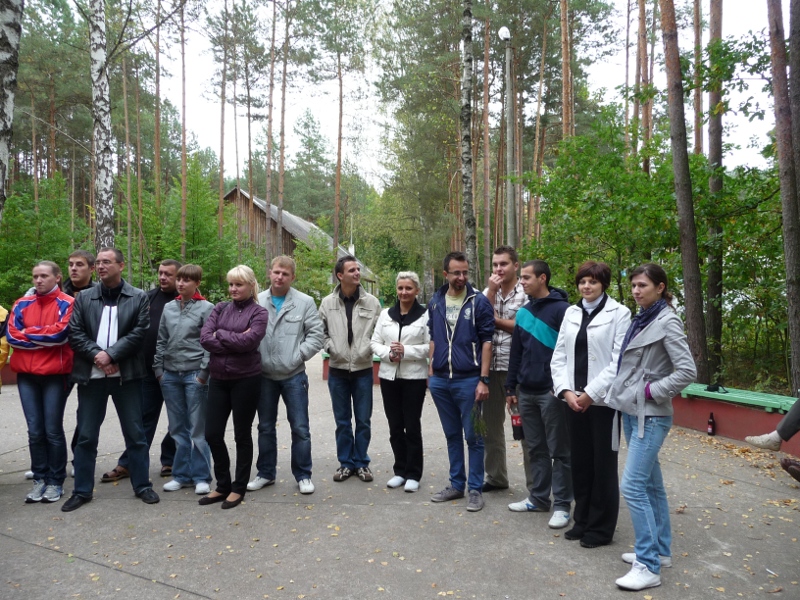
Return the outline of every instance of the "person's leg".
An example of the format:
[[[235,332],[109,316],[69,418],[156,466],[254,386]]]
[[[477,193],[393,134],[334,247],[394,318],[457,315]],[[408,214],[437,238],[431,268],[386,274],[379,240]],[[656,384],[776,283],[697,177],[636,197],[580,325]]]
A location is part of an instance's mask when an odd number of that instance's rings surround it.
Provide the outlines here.
[[[186,374],[187,381],[184,382],[187,407],[187,423],[192,447],[189,459],[189,470],[192,483],[211,483],[211,461],[210,450],[205,438],[205,430],[208,390],[208,383],[202,384],[197,379],[199,371]]]
[[[154,375],[149,374],[139,381],[141,398],[142,398],[142,422],[146,438],[148,453],[152,444],[155,434],[164,401],[160,385]],[[129,463],[130,461],[127,449],[119,456],[118,465],[130,470]]]
[[[552,462],[547,444],[547,435],[539,404],[537,400],[538,396],[526,393],[520,390],[517,394],[522,421],[525,440],[529,455],[532,485],[529,489],[529,499],[539,510],[549,510],[552,478]]]
[[[75,477],[73,495],[91,499],[93,495],[94,483],[94,477],[100,429],[106,415],[109,385],[107,379],[97,379],[78,386],[77,428],[79,432],[79,436],[74,455]]]
[[[373,410],[373,376],[371,370],[369,372],[353,380],[352,396],[353,400],[353,411],[355,423],[354,450],[353,462],[357,468],[368,467],[370,462],[368,451],[371,439],[371,418]]]
[[[648,483],[647,492],[654,513],[657,531],[656,547],[659,556],[672,556],[671,547],[672,538],[669,506],[658,455],[656,455],[652,473]],[[657,417],[659,429],[663,432],[662,446],[672,425],[673,417]]]
[[[777,431],[780,437],[784,441],[789,441],[800,429],[800,401],[794,403],[792,407],[780,421],[777,427]]]
[[[593,458],[593,480],[584,542],[593,545],[603,545],[611,543],[615,532],[619,511],[618,451],[612,450],[612,439],[613,423],[618,413],[611,408],[593,405],[585,414],[590,416],[591,438],[587,437],[583,447],[590,450]],[[572,453],[573,479],[575,481],[576,454]],[[577,516],[577,487],[575,512]],[[573,448],[577,447],[573,440]]]
[[[42,377],[25,373],[19,373],[17,378],[19,395],[28,430],[28,439],[31,467],[34,474],[33,479],[37,481],[44,481],[49,471],[47,456],[47,438],[45,428],[44,388]]]
[[[570,432],[573,489],[575,502],[573,516],[574,526],[568,533],[570,539],[578,539],[583,537],[589,523],[589,517],[591,510],[592,493],[594,482],[594,458],[593,451],[594,445],[591,438],[592,430],[590,423],[590,413],[593,407],[582,413],[569,410],[567,420]]]
[[[242,496],[246,493],[253,460],[253,448],[252,427],[257,411],[261,386],[261,374],[236,380],[231,387],[232,411],[236,452],[236,465],[234,479],[232,483],[231,492]]]
[[[661,510],[662,506],[654,506],[648,493],[648,486],[653,486],[652,478],[656,476],[663,488],[663,483],[660,479],[660,469],[655,473],[658,462],[658,453],[668,433],[672,421],[672,417],[645,417],[644,438],[639,438],[636,433],[637,417],[624,414],[623,419],[626,423],[626,437],[630,431],[627,456],[621,484],[621,491],[631,516],[635,537],[634,551],[637,561],[645,565],[651,573],[659,574],[661,569],[659,555],[660,545],[659,540],[659,524],[656,520],[656,512]],[[662,500],[666,507],[666,496]]]
[[[354,460],[354,440],[352,424],[352,405],[351,401],[352,389],[351,382],[348,378],[329,376],[328,385],[332,403],[333,414],[336,425],[335,435],[337,451],[337,456],[340,466],[355,470],[356,466]]]
[[[230,458],[224,436],[227,423],[231,413],[231,400],[229,388],[230,382],[226,380],[219,380],[212,377],[209,382],[208,401],[206,415],[205,437],[208,444],[213,458],[214,474],[217,482],[215,491],[219,494],[227,496],[231,491]]]
[[[277,443],[276,426],[281,390],[280,382],[261,376],[260,390],[257,408],[258,418],[258,442],[257,475],[268,480],[274,480],[276,476],[277,452]]]
[[[403,399],[404,395],[404,382],[398,379],[394,380],[380,379],[381,392],[385,414],[387,418],[389,429],[389,441],[394,455],[393,474],[406,479],[408,450],[406,438]]]
[[[573,496],[569,433],[567,425],[567,416],[566,411],[570,410],[566,403],[551,394],[545,394],[537,398],[540,409],[546,433],[548,451],[552,462],[552,482],[553,504],[555,509],[570,512]]]
[[[483,402],[483,413],[486,426],[486,434],[484,438],[485,455],[484,459],[485,467],[485,483],[498,488],[507,488],[509,484],[507,472],[506,439],[504,426],[506,413],[505,384],[507,371],[490,371],[489,398]]]
[[[308,395],[308,375],[303,371],[288,379],[281,381],[281,392],[286,408],[287,418],[291,431],[291,469],[295,480],[310,479],[312,474],[312,461],[311,442],[308,407],[309,402]]]
[[[136,380],[112,385],[110,392],[116,408],[128,455],[128,468],[130,472],[132,488],[137,495],[152,487],[149,475],[149,449],[143,425],[142,409],[143,403],[141,381]]]
[[[164,371],[160,383],[164,397],[168,418],[169,433],[176,443],[176,451],[172,466],[172,478],[182,484],[188,484],[192,483],[190,467],[190,460],[192,449],[192,443],[189,430],[187,394],[186,385],[184,374],[170,371]]]
[[[452,396],[449,380],[432,375],[429,379],[429,387],[440,419],[447,443],[450,467],[449,471],[451,488],[464,492],[467,481],[464,460],[464,444],[461,412]]]
[[[475,391],[479,381],[479,377],[470,377],[465,379],[452,380],[450,385],[452,397],[460,414],[461,429],[463,430],[468,449],[469,459],[469,472],[467,486],[469,491],[482,491],[484,476],[484,446],[482,436],[476,433],[473,426],[473,409],[475,405]]]
[[[402,380],[403,392],[402,408],[404,422],[406,447],[405,472],[402,476],[411,480],[420,481],[423,473],[423,447],[421,418],[427,387],[427,381],[423,378],[413,380]]]
[[[44,421],[47,449],[47,463],[48,467],[45,482],[48,485],[62,486],[66,477],[67,447],[63,425],[64,413],[67,399],[66,392],[69,387],[66,375],[50,375],[42,378]]]

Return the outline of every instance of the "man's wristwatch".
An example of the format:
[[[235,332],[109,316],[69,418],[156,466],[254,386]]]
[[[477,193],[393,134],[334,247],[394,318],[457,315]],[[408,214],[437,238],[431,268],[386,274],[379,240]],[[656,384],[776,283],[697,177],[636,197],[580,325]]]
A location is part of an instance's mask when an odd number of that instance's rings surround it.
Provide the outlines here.
[[[490,383],[490,377],[488,376],[480,376],[479,380],[488,386]]]

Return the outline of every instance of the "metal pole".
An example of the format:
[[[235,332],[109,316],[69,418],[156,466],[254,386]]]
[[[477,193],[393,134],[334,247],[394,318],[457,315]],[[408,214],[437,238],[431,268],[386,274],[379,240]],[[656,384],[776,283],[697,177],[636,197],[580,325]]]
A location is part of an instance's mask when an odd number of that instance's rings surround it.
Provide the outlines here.
[[[511,178],[516,176],[515,149],[515,117],[513,107],[512,53],[511,38],[506,40],[506,63],[505,67],[506,75],[506,153],[506,174],[508,178],[506,185],[506,208],[507,244],[513,247],[517,246],[517,215],[514,188]]]

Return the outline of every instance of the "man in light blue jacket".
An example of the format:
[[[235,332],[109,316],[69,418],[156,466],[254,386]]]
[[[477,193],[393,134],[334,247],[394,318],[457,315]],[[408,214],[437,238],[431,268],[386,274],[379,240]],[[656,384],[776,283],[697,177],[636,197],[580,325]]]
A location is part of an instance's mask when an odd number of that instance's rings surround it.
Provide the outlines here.
[[[262,363],[262,375],[261,394],[258,406],[259,423],[257,475],[246,487],[252,491],[274,484],[276,479],[277,447],[276,427],[279,399],[283,397],[291,430],[291,470],[302,494],[311,494],[316,490],[311,479],[312,471],[311,443],[308,408],[308,381],[304,364],[323,348],[324,329],[314,301],[311,297],[292,288],[296,269],[295,261],[287,256],[278,256],[272,261],[270,273],[270,288],[258,295],[259,304],[268,310],[269,316],[267,332],[259,347]]]

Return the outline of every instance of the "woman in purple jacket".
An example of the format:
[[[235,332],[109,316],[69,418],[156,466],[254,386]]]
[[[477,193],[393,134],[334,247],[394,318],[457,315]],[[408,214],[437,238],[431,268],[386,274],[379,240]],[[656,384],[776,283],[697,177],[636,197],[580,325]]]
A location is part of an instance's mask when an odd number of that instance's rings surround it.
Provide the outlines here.
[[[253,453],[252,428],[260,395],[261,365],[259,345],[266,332],[268,312],[256,302],[258,285],[252,268],[240,265],[228,271],[227,278],[232,302],[223,302],[216,305],[203,326],[200,341],[202,346],[210,352],[209,370],[210,374],[205,435],[212,455],[217,483],[215,490],[199,500],[200,506],[221,502],[223,510],[239,506],[244,496],[251,469]],[[233,416],[236,461],[235,478],[231,481],[230,460],[224,435],[231,412]]]

